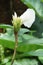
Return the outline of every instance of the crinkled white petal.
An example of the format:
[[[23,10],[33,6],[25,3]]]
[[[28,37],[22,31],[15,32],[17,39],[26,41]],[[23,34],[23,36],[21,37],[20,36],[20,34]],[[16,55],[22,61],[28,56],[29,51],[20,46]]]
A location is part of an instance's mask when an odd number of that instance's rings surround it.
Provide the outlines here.
[[[29,28],[31,27],[35,20],[35,11],[32,9],[27,9],[20,17],[22,20],[24,25]]]

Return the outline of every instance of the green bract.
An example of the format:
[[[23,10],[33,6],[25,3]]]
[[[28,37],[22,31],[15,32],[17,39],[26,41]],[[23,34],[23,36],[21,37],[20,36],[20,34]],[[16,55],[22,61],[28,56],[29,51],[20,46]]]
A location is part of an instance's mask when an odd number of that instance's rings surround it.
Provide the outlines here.
[[[14,17],[12,22],[14,27],[14,32],[18,32],[21,26],[21,19],[18,17]]]

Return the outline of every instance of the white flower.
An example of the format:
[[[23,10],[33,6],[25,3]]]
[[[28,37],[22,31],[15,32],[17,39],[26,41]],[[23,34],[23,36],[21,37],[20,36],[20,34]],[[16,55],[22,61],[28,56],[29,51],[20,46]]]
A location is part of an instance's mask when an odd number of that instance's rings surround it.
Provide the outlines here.
[[[22,19],[22,23],[27,27],[30,28],[34,22],[35,20],[35,11],[32,9],[28,9],[19,17]]]
[[[29,8],[29,9],[26,10],[19,18],[21,19],[21,23],[23,24],[20,25],[25,24],[23,25],[29,28],[31,27],[35,20],[35,11],[34,10]],[[17,15],[16,12],[14,12],[13,19],[13,21],[16,17],[17,19]]]

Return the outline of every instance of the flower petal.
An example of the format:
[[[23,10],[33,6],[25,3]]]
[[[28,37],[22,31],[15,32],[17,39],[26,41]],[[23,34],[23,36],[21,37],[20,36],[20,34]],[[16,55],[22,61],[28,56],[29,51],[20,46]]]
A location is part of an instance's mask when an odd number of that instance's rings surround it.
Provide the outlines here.
[[[23,23],[26,27],[30,28],[35,20],[35,11],[32,9],[28,9],[19,17],[22,19]]]
[[[15,11],[13,16],[12,14],[13,21],[15,18],[17,18],[17,15]]]

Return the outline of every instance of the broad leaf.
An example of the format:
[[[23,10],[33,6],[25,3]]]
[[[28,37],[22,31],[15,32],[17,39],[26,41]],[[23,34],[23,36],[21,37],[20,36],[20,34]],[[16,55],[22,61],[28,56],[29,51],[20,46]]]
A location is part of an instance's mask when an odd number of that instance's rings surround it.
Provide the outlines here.
[[[37,56],[43,56],[43,49],[39,49],[34,51],[33,51],[29,53],[30,55]]]
[[[38,50],[33,50],[29,52],[21,53],[23,54],[19,54],[18,53],[17,58],[21,57],[19,58],[25,57],[34,56],[38,56],[39,60],[43,63],[43,49],[36,49]]]
[[[39,56],[38,58],[41,62],[43,65],[43,56]]]
[[[43,39],[38,39],[31,36],[27,35],[25,39],[24,37],[23,38],[22,40],[19,36],[18,39],[18,46],[17,51],[22,52],[27,52],[38,49],[43,49]],[[14,35],[2,34],[0,37],[0,44],[1,44],[5,47],[12,49],[14,49],[15,41]],[[24,36],[26,34],[22,35]],[[27,36],[28,36],[28,37],[27,38]]]
[[[21,59],[23,60],[15,60],[13,64],[14,65],[38,65],[38,64],[37,60],[33,59],[34,60],[25,59]],[[12,63],[10,62],[9,62],[5,65],[10,65]]]
[[[25,28],[21,28],[19,32],[19,35],[23,35],[25,33],[30,32],[30,30]]]
[[[23,31],[23,32],[21,36],[20,35],[18,36],[18,48],[17,48],[17,51],[19,51],[19,52],[28,52],[33,50],[37,50],[37,49],[43,49],[43,38],[39,39],[29,35],[28,34],[24,34],[27,31],[28,32],[28,30],[27,29],[24,29],[24,32],[22,28],[21,32],[19,34]],[[14,33],[13,32],[15,31],[13,29],[8,28],[6,29],[6,33],[3,34],[2,33],[0,33],[0,44],[2,44],[4,47],[10,48],[10,49],[14,49],[14,46],[15,46],[15,37],[14,37]],[[26,31],[25,30],[26,30]]]
[[[7,28],[13,28],[13,26],[5,24],[0,24],[0,28],[6,29]]]

